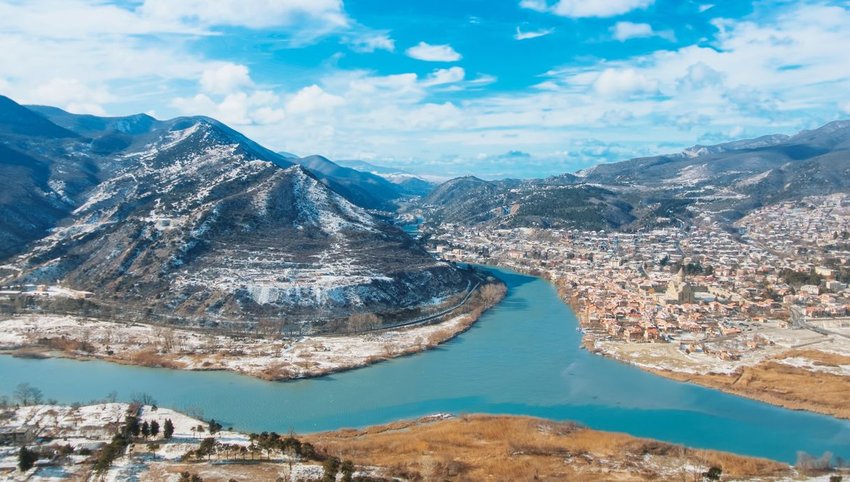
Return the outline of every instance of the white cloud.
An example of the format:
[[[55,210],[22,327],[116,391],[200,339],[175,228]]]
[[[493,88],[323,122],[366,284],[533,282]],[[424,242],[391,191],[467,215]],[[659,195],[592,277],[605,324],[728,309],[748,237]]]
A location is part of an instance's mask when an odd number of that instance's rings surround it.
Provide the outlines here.
[[[277,95],[269,91],[256,91],[249,94],[245,92],[233,92],[224,96],[220,101],[216,101],[207,94],[200,93],[192,97],[180,97],[173,99],[171,105],[185,115],[204,115],[215,118],[225,123],[239,126],[246,125],[261,125],[279,122],[285,118],[284,111],[279,106],[280,100]]]
[[[346,103],[342,97],[327,93],[319,86],[314,84],[300,90],[286,102],[286,111],[296,114],[301,114],[319,111],[329,111]]]
[[[632,68],[621,69],[607,68],[599,75],[593,84],[593,87],[596,92],[604,96],[617,97],[651,93],[655,92],[658,88],[658,82],[648,78],[643,74]]]
[[[575,18],[594,17],[610,17],[624,14],[633,10],[645,8],[653,4],[655,0],[560,0],[550,6],[545,0],[523,0],[519,3],[521,7],[541,12],[550,12],[560,16]]]
[[[379,50],[385,50],[391,52],[395,51],[395,41],[385,32],[369,32],[348,36],[343,40],[353,51],[360,53],[370,53]]]
[[[448,44],[440,45],[432,45],[425,42],[420,42],[419,44],[406,50],[407,55],[412,58],[425,61],[444,62],[452,62],[460,60],[463,57]]]
[[[538,31],[530,31],[522,32],[519,26],[516,27],[516,32],[513,37],[516,40],[524,40],[537,38],[545,36],[550,34],[554,32],[553,28],[537,30]]]
[[[228,94],[245,87],[250,87],[252,84],[247,66],[242,65],[227,63],[219,66],[204,70],[201,76],[200,83],[201,87],[205,92],[217,94]]]
[[[678,84],[681,88],[689,90],[697,90],[711,87],[720,86],[723,82],[723,74],[712,68],[701,61],[688,66],[686,75],[677,80]]]
[[[611,30],[614,38],[620,41],[625,41],[633,38],[650,37],[655,34],[651,25],[646,23],[636,23],[624,21],[616,23],[614,27]]]
[[[76,79],[55,78],[34,87],[32,94],[32,98],[38,99],[46,105],[59,106],[73,113],[102,115],[106,113],[102,105],[114,99],[105,87],[98,87],[92,88]]]
[[[548,10],[549,7],[546,0],[520,0],[520,7],[540,12],[544,12]]]
[[[850,101],[848,101],[840,106],[840,110],[845,114],[846,114],[850,115]]]
[[[264,0],[254,1],[234,0],[217,0],[213,2],[205,0],[145,0],[138,10],[144,16],[159,20],[175,21],[206,26],[239,26],[253,28],[262,28],[303,24],[310,22],[317,22],[328,28],[336,28],[348,26],[349,21],[344,12],[341,0]]]
[[[436,70],[425,79],[422,83],[425,86],[431,86],[455,83],[462,81],[465,76],[465,72],[463,68],[455,66],[447,69],[440,69]]]

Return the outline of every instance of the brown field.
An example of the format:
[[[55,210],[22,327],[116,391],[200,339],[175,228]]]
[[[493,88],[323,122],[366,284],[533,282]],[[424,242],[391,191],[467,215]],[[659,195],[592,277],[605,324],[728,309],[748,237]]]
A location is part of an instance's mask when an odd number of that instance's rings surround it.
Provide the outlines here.
[[[553,480],[610,481],[678,480],[683,481],[702,480],[699,474],[711,466],[721,467],[724,475],[739,479],[760,476],[767,480],[792,474],[788,466],[776,462],[711,451],[695,450],[660,442],[636,438],[622,434],[601,432],[582,428],[570,423],[561,423],[526,417],[473,415],[433,422],[402,422],[360,430],[348,430],[311,435],[305,438],[331,455],[351,460],[358,465],[387,467],[388,475],[410,480],[492,480],[496,481]]]
[[[746,367],[739,373],[728,375],[717,374],[697,375],[658,370],[653,370],[657,374],[677,380],[691,382],[725,391],[746,397],[796,410],[805,410],[850,419],[850,377],[798,368],[773,361],[765,361],[753,367]],[[779,358],[803,357],[825,366],[850,365],[850,357],[813,350],[792,350],[782,354]]]

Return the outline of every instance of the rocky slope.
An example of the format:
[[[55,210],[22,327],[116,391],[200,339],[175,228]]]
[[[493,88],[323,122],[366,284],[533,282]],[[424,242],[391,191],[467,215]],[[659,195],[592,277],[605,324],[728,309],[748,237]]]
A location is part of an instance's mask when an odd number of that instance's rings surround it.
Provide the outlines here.
[[[224,324],[250,328],[259,323],[274,323],[283,328],[308,322],[311,327],[359,312],[377,312],[388,316],[462,293],[479,282],[476,274],[434,260],[409,237],[326,186],[310,172],[255,143],[215,120],[200,117],[158,121],[142,116],[109,119],[75,116],[53,109],[35,109],[81,133],[76,134],[39,116],[54,138],[67,131],[70,140],[51,140],[58,155],[40,160],[28,156],[47,144],[27,135],[24,143],[5,133],[0,139],[0,149],[22,148],[13,156],[1,156],[2,164],[25,193],[46,193],[30,202],[4,197],[3,207],[45,217],[39,230],[32,229],[23,236],[4,226],[6,255],[19,254],[2,262],[13,267],[0,283],[52,283],[93,292],[95,304],[116,316],[197,324]],[[78,171],[88,173],[87,184],[72,187],[63,177]],[[43,215],[43,204],[56,198],[62,201],[50,216]],[[100,149],[104,137],[120,140]],[[23,224],[3,217],[11,227]]]
[[[755,208],[781,200],[796,199],[811,195],[850,191],[850,121],[836,121],[817,129],[801,132],[794,136],[774,135],[710,146],[695,146],[680,153],[642,158],[608,164],[601,164],[580,172],[545,179],[486,181],[469,177],[454,179],[438,187],[420,204],[431,222],[485,223],[506,227],[525,226],[557,226],[593,229],[608,228],[635,229],[646,226],[686,222],[697,213],[710,213],[733,221]]]
[[[546,179],[485,181],[471,176],[452,180],[442,184],[420,203],[428,223],[484,223],[501,227],[557,227],[595,229],[615,228],[632,221],[631,205],[623,201],[612,191],[591,185],[577,184],[572,176],[566,175]]]

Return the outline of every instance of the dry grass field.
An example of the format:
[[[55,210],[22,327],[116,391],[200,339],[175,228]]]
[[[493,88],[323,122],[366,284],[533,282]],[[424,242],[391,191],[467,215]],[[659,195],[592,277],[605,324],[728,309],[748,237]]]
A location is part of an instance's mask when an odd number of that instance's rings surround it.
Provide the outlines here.
[[[585,429],[570,423],[561,423],[526,417],[472,415],[458,418],[429,422],[402,422],[360,430],[347,430],[306,436],[308,440],[332,455],[354,461],[357,465],[379,466],[388,469],[388,475],[408,480],[508,481],[541,480],[626,481],[664,480],[675,481],[703,480],[701,474],[713,466],[721,468],[724,475],[739,479],[762,477],[766,480],[791,475],[789,467],[776,462],[711,451],[689,449],[671,444],[636,438],[626,435]]]
[[[850,377],[792,366],[780,361],[791,358],[800,358],[808,360],[816,367],[827,368],[850,364],[850,357],[813,350],[793,350],[783,353],[773,360],[768,360],[751,367],[744,367],[740,372],[729,375],[723,374],[712,374],[700,375],[674,372],[663,370],[654,370],[657,374],[678,380],[691,382],[792,409],[812,411],[842,418],[850,419]]]

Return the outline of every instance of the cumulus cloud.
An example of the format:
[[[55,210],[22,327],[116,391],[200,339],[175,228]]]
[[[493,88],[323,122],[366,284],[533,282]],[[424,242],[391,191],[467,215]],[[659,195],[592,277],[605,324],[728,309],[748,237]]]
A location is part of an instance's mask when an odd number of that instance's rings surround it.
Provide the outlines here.
[[[73,113],[84,114],[105,115],[105,110],[102,105],[114,99],[113,95],[104,87],[90,87],[77,79],[55,78],[47,82],[35,86],[31,95],[35,98],[48,105],[59,106]]]
[[[248,68],[243,65],[228,63],[222,65],[204,70],[201,76],[200,83],[201,87],[205,92],[219,94],[227,94],[242,88],[251,86],[252,82],[250,78]]]
[[[658,82],[649,78],[645,75],[632,68],[621,69],[607,68],[599,75],[593,84],[593,88],[599,95],[615,97],[652,93],[658,89]]]
[[[655,0],[610,0],[600,1],[578,0],[560,0],[551,5],[544,0],[523,0],[519,3],[521,7],[540,12],[549,12],[561,16],[574,18],[595,17],[610,17],[624,14],[633,10],[645,8],[653,4]]]
[[[328,111],[344,104],[345,100],[342,97],[327,93],[320,86],[314,84],[300,90],[286,102],[286,108],[287,112],[299,114],[308,113],[316,111]]]
[[[709,87],[720,86],[723,82],[724,75],[720,72],[712,68],[701,61],[691,65],[687,69],[687,74],[676,81],[679,87],[688,90],[697,90]]]
[[[448,44],[438,45],[432,45],[423,41],[416,45],[407,49],[406,54],[412,58],[425,61],[442,62],[452,62],[460,60],[463,57]]]
[[[236,125],[268,124],[282,121],[285,117],[284,111],[279,106],[280,98],[271,91],[257,91],[252,93],[240,92],[234,92],[226,95],[217,101],[205,93],[200,93],[192,97],[178,97],[172,100],[171,105],[185,115],[204,115],[215,118],[229,124]]]
[[[513,37],[516,40],[525,40],[537,38],[545,36],[550,34],[554,32],[553,28],[522,32],[519,26],[516,27],[516,32]]]
[[[370,53],[379,50],[383,50],[391,52],[395,51],[395,42],[387,32],[367,32],[346,36],[343,41],[354,51],[360,53]]]
[[[655,33],[651,25],[646,23],[636,23],[625,21],[615,23],[611,30],[614,38],[620,41],[624,41],[635,38],[650,37],[654,35]]]
[[[465,76],[465,72],[463,68],[455,66],[447,69],[440,69],[436,70],[421,83],[426,86],[431,86],[455,83],[462,81]]]

